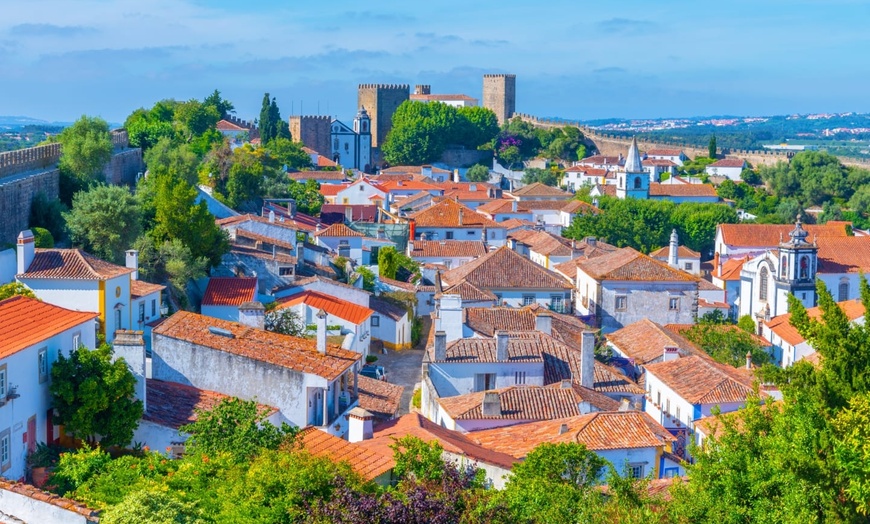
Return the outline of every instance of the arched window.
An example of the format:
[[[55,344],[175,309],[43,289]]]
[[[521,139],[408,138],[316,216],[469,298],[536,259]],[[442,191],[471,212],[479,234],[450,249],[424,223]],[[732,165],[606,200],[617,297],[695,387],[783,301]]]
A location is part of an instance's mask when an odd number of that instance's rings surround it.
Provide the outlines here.
[[[769,273],[766,267],[762,267],[759,273],[760,280],[759,283],[759,300],[766,301],[768,297],[768,279]]]
[[[843,301],[848,300],[849,296],[850,286],[848,280],[844,279],[839,283],[838,290],[838,301]]]
[[[338,138],[335,138],[334,141],[334,151],[338,151],[340,146],[340,143]]]
[[[640,177],[635,177],[634,180],[634,184],[633,182],[634,189],[641,189],[642,181]]]
[[[788,278],[788,260],[787,256],[782,256],[781,261],[781,270],[780,270],[782,279],[783,278]]]
[[[809,260],[807,256],[802,256],[800,260],[800,268],[799,279],[805,279],[809,278]]]

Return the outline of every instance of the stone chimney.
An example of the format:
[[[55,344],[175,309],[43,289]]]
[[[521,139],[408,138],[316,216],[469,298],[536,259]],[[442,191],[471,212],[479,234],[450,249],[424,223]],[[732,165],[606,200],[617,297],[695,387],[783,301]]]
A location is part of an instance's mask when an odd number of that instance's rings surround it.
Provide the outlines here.
[[[665,362],[673,360],[679,358],[679,348],[674,346],[665,346],[663,352],[663,357],[662,361]]]
[[[348,441],[352,443],[360,442],[372,438],[373,434],[373,414],[361,407],[357,406],[348,413]]]
[[[515,199],[511,201],[511,212],[516,214],[518,207],[517,199],[516,201]]]
[[[434,339],[434,358],[436,362],[446,360],[446,353],[447,337],[445,331],[436,331]]]
[[[143,409],[147,410],[146,365],[146,355],[145,344],[142,331],[122,330],[116,330],[113,342],[113,353],[112,358],[114,362],[122,357],[130,371],[136,379],[135,392],[135,397],[143,402]]]
[[[595,333],[591,331],[584,331],[582,334],[581,346],[580,379],[580,384],[586,388],[593,389],[594,381],[594,359],[595,337]]]
[[[20,232],[17,238],[17,274],[21,274],[26,272],[34,259],[35,253],[35,240],[31,230],[28,229]]]
[[[244,325],[262,330],[265,330],[265,308],[263,304],[257,301],[250,301],[244,303],[239,306],[239,323]]]
[[[327,314],[324,310],[320,310],[316,315],[316,344],[317,350],[320,354],[325,355],[327,346]]]
[[[670,238],[669,248],[668,265],[674,268],[679,268],[678,257],[678,237],[676,229],[673,229]]]
[[[275,214],[274,210],[270,210],[268,216],[268,222],[270,223],[274,223],[275,221]]]
[[[486,392],[483,397],[482,410],[482,415],[485,417],[500,417],[502,413],[499,393],[494,392]]]
[[[536,312],[535,321],[535,329],[538,331],[548,335],[552,335],[552,315],[545,309],[541,308]]]
[[[748,351],[745,357],[745,365],[747,370],[751,369],[752,363],[752,356],[750,351]]]
[[[136,250],[126,250],[126,267],[134,270],[131,276],[131,280],[138,280],[138,266],[139,252]]]
[[[508,356],[509,334],[505,331],[497,331],[495,335],[496,335],[496,360],[499,362],[504,362],[508,360]]]

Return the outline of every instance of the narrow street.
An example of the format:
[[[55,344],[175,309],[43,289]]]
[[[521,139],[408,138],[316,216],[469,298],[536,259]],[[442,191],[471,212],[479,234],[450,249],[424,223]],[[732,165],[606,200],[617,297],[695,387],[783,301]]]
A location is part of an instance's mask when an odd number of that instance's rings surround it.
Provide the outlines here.
[[[421,381],[421,364],[431,322],[430,317],[424,317],[422,334],[420,343],[415,348],[400,351],[386,350],[387,354],[377,354],[378,360],[375,364],[383,366],[386,370],[388,382],[403,386],[404,390],[399,411],[399,416],[409,413],[411,409],[411,402],[414,390]]]

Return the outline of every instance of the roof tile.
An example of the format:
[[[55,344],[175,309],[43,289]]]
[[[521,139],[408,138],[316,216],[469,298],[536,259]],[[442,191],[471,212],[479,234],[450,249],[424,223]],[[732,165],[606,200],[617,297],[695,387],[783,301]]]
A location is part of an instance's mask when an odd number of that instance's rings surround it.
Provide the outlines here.
[[[257,297],[257,277],[213,277],[209,279],[202,301],[202,306],[238,306],[246,302],[255,301]]]
[[[346,462],[359,474],[367,480],[372,480],[396,467],[391,454],[384,453],[380,450],[365,447],[357,443],[352,443],[313,427],[307,427],[301,431],[297,439],[298,444],[305,450],[313,455],[326,457],[335,462]]]
[[[493,252],[462,265],[443,274],[442,278],[445,283],[455,284],[465,280],[479,288],[488,290],[493,289],[515,288],[524,289],[534,288],[539,289],[571,289],[571,285],[565,278],[554,272],[546,269],[506,247],[501,247]]]
[[[133,273],[134,269],[116,265],[93,256],[79,249],[36,249],[33,259],[26,272],[17,276],[26,279],[63,279],[86,280],[107,280],[125,274]]]
[[[310,290],[307,290],[287,297],[279,298],[277,309],[282,309],[304,304],[315,310],[324,310],[329,314],[343,319],[353,324],[361,324],[373,314],[373,310],[333,296]]]
[[[99,315],[98,313],[74,311],[40,301],[32,298],[21,296],[13,296],[0,302],[0,358],[4,358],[28,347],[46,340],[71,328],[90,322]]]

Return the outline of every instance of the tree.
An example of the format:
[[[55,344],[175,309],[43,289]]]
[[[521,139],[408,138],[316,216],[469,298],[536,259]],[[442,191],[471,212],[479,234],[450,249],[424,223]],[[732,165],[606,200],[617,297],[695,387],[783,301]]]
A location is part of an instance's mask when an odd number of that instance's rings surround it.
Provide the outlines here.
[[[365,266],[361,266],[356,269],[358,274],[362,277],[363,281],[363,289],[370,292],[374,292],[375,288],[375,281],[377,275]]]
[[[260,208],[262,203],[261,196],[266,170],[258,155],[254,154],[253,149],[249,144],[234,150],[232,158],[233,162],[229,170],[229,174],[226,185],[226,200],[228,205],[235,209],[250,211],[256,211]]]
[[[63,152],[59,164],[60,168],[68,172],[75,178],[86,184],[100,180],[103,168],[111,158],[113,147],[108,125],[105,120],[98,117],[82,116],[71,126],[63,130],[58,138],[63,147]]]
[[[190,142],[195,138],[201,136],[214,127],[221,117],[219,111],[215,106],[202,103],[195,99],[191,99],[178,105],[175,110],[176,133],[186,142]]]
[[[477,164],[468,169],[465,176],[467,180],[471,182],[489,182],[490,178],[490,173],[489,169],[485,165]]]
[[[379,249],[378,256],[378,265],[380,276],[388,278],[395,279],[400,271],[403,270],[412,275],[414,280],[419,279],[421,265],[406,255],[397,251],[392,245]]]
[[[229,113],[234,113],[235,111],[234,105],[230,101],[223,99],[219,90],[215,89],[211,94],[204,99],[203,104],[209,106],[214,107],[217,111],[221,119],[226,119]]]
[[[209,261],[204,257],[194,257],[189,248],[178,239],[167,240],[160,242],[155,241],[150,235],[142,235],[134,244],[134,249],[139,251],[140,274],[143,280],[163,284],[167,286],[169,293],[169,301],[174,304],[177,309],[188,309],[191,303],[187,295],[187,285],[191,280],[195,280],[205,276]]]
[[[320,185],[316,180],[310,179],[303,183],[292,180],[288,180],[287,185],[287,195],[296,202],[297,210],[303,213],[315,216],[320,214],[321,208],[325,201],[324,195],[320,192]]]
[[[57,415],[57,422],[75,437],[93,443],[98,441],[104,446],[123,446],[129,444],[143,412],[142,401],[135,399],[136,379],[127,367],[123,359],[112,360],[112,348],[104,344],[93,350],[84,347],[74,348],[66,358],[61,351],[51,370],[51,383],[49,388]]]
[[[559,174],[558,170],[550,169],[530,168],[526,168],[522,178],[523,183],[529,185],[533,183],[541,183],[545,185],[556,187],[559,183]]]
[[[298,313],[292,309],[287,308],[269,310],[265,315],[265,330],[273,332],[298,337],[303,337],[306,333],[306,326]]]
[[[312,164],[311,156],[303,150],[301,142],[293,142],[290,138],[278,137],[269,142],[265,147],[271,159],[281,171],[286,170],[296,171],[311,168]]]
[[[36,248],[55,248],[55,242],[51,232],[44,228],[38,227],[31,227],[31,230],[34,236],[34,244]]]
[[[754,365],[759,366],[770,362],[770,356],[751,334],[735,326],[728,324],[699,323],[682,333],[686,338],[697,345],[716,361],[736,367],[744,367],[746,360],[746,354],[751,355],[751,360]]]
[[[395,465],[393,472],[399,480],[410,479],[421,481],[427,481],[440,482],[444,472],[443,447],[436,441],[427,443],[416,437],[408,435],[395,441],[390,447],[394,452]]]
[[[33,291],[20,282],[15,281],[0,286],[0,301],[15,296],[22,296],[35,299],[37,298]]]
[[[755,323],[751,315],[746,315],[741,316],[738,320],[737,326],[748,333],[755,333],[756,329]]]
[[[269,93],[265,93],[262,104],[258,127],[259,127],[261,143],[267,146],[274,138],[282,138],[291,139],[289,131],[288,123],[281,118],[279,109],[275,98],[270,98]]]
[[[708,157],[711,159],[715,159],[717,156],[717,143],[715,135],[711,135],[708,146]]]
[[[439,102],[430,103],[411,101],[406,101],[399,106],[392,118],[392,128],[382,147],[385,161],[393,165],[417,165],[436,162],[457,132],[459,119],[456,108]]]
[[[492,110],[479,106],[464,106],[457,109],[458,120],[456,134],[449,142],[471,149],[476,149],[491,143],[499,131],[497,117]]]
[[[74,195],[72,209],[63,215],[73,243],[82,247],[87,251],[101,258],[117,263],[122,263],[125,251],[130,248],[142,229],[142,215],[137,201],[127,188],[119,186],[111,186],[100,184],[87,191]]]
[[[60,240],[65,238],[65,225],[63,214],[67,209],[60,200],[49,200],[45,193],[40,192],[36,194],[31,202],[31,208],[29,222],[31,229],[35,227],[44,228],[49,231],[53,239]]]
[[[200,517],[200,513],[193,504],[179,501],[176,497],[169,493],[161,491],[149,491],[144,490],[132,492],[120,503],[112,507],[100,516],[100,522],[104,524],[204,524],[208,521]]]
[[[196,410],[197,416],[195,421],[178,429],[192,436],[185,444],[189,453],[212,455],[224,452],[239,461],[251,458],[263,449],[276,449],[284,442],[295,437],[297,430],[285,423],[279,428],[267,421],[268,409],[260,406],[254,401],[246,401],[236,398],[225,398],[210,410]]]

